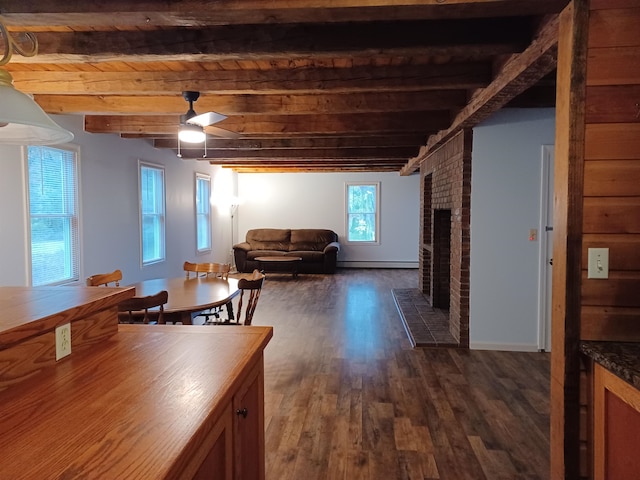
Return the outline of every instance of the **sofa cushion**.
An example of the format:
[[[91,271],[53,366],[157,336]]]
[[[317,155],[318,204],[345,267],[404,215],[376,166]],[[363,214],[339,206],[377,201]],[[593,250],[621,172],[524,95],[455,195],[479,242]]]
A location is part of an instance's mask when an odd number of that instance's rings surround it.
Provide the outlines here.
[[[263,228],[259,229],[249,230],[246,235],[246,240],[251,246],[251,250],[273,250],[288,251],[289,249],[291,230],[289,229],[276,229]]]
[[[291,242],[288,248],[289,251],[323,251],[328,244],[337,240],[337,235],[332,230],[318,229],[295,229],[291,231]]]
[[[285,255],[290,256],[300,257],[302,260],[302,262],[317,263],[322,263],[324,260],[324,256],[323,252],[319,251],[291,251]]]
[[[247,253],[247,260],[253,260],[258,257],[279,256],[284,256],[285,254],[289,255],[289,252],[284,252],[281,250],[252,250]]]

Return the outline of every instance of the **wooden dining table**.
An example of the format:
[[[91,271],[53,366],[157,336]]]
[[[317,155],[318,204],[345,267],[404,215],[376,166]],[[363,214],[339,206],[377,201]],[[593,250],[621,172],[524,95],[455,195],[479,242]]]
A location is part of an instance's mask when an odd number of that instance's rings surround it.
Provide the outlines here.
[[[163,290],[168,291],[168,300],[164,307],[164,313],[165,321],[175,323],[179,322],[186,325],[192,324],[192,314],[200,312],[208,309],[227,305],[229,319],[233,321],[232,299],[239,294],[238,280],[234,278],[222,279],[214,277],[199,277],[187,279],[182,275],[181,277],[151,279],[132,284],[136,291],[135,296],[141,297],[155,294]]]

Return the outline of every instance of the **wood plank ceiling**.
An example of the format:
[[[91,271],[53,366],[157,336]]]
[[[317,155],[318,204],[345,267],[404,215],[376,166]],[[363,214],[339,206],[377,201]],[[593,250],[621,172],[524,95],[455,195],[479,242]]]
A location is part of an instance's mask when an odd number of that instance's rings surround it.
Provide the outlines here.
[[[39,43],[39,55],[28,59],[16,54],[5,68],[13,75],[15,88],[31,94],[46,112],[83,115],[86,132],[147,139],[159,148],[176,150],[180,117],[189,107],[180,93],[186,89],[202,92],[194,107],[197,113],[215,111],[229,118],[208,128],[206,159],[202,147],[182,149],[183,158],[197,158],[241,171],[397,171],[404,175],[414,173],[426,155],[461,127],[471,127],[505,105],[553,106],[557,42],[557,14],[569,0],[297,0],[202,0],[166,1],[2,0],[0,15],[14,38],[19,39],[21,31],[35,32]]]

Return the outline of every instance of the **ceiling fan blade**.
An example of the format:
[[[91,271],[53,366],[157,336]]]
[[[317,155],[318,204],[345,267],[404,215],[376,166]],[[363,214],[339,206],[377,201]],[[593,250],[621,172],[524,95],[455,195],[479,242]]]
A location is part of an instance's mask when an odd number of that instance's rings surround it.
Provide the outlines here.
[[[241,136],[240,134],[214,126],[208,126],[204,129],[206,134],[222,138],[233,139],[240,138]]]
[[[204,127],[221,121],[227,118],[226,116],[215,112],[206,112],[206,113],[195,116],[189,119],[186,123],[195,124]]]

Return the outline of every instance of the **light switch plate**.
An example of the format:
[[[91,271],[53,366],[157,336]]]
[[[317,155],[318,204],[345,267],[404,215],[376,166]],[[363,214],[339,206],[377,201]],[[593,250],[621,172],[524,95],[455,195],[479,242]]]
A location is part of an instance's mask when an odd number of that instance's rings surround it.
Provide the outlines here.
[[[588,248],[588,279],[607,279],[609,271],[609,248]]]

